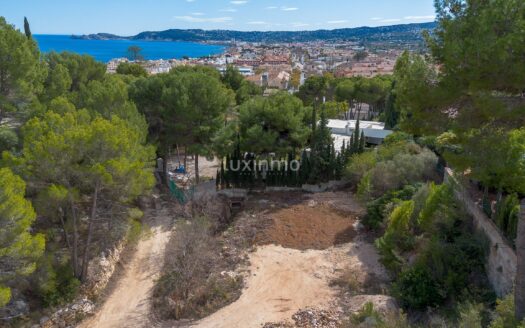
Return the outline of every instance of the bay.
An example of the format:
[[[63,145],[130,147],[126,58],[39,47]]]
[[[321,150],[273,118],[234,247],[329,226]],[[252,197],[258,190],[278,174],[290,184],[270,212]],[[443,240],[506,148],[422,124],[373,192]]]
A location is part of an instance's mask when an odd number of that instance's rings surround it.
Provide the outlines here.
[[[139,46],[142,50],[141,54],[147,60],[170,59],[179,59],[185,56],[192,58],[196,58],[223,53],[225,50],[225,46],[185,42],[155,41],[119,40],[90,40],[74,39],[67,35],[34,35],[41,51],[45,53],[52,51],[60,52],[65,51],[81,54],[87,54],[93,56],[97,61],[107,62],[115,58],[127,57],[127,49],[131,46]]]

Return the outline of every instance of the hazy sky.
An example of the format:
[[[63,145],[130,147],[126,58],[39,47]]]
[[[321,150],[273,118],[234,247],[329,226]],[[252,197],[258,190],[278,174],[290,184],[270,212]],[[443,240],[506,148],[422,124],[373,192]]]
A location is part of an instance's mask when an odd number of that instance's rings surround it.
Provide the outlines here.
[[[132,35],[144,31],[154,31],[172,28],[230,29],[239,30],[294,30],[329,29],[364,26],[375,26],[432,21],[434,17],[433,0],[243,0],[65,0],[0,0],[0,16],[6,17],[7,21],[22,28],[23,17],[28,16],[33,34],[83,34],[105,32],[123,35]]]

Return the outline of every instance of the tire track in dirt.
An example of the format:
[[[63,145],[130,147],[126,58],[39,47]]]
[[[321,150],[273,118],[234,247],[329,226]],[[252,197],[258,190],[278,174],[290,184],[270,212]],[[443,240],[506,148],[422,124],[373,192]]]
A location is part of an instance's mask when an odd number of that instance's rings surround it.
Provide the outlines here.
[[[77,327],[82,328],[87,328],[154,327],[151,317],[150,300],[155,283],[161,272],[163,266],[164,252],[171,233],[171,224],[172,220],[167,210],[163,209],[156,216],[151,225],[151,234],[139,241],[136,251],[115,288],[106,300],[95,316],[87,319]]]

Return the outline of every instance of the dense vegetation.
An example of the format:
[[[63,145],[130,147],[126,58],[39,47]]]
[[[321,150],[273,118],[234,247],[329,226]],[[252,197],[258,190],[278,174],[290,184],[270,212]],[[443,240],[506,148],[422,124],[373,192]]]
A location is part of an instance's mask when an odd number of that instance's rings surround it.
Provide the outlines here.
[[[26,26],[26,34],[21,33],[0,18],[0,26],[1,104],[3,123],[0,128],[0,147],[3,152],[0,164],[0,258],[1,266],[0,283],[2,314],[9,313],[10,301],[29,300],[42,307],[58,305],[75,297],[80,283],[89,280],[89,263],[95,255],[112,247],[128,233],[131,220],[140,218],[142,214],[134,205],[137,197],[148,192],[153,185],[154,148],[146,143],[147,123],[128,96],[128,87],[133,78],[106,75],[105,65],[95,61],[90,57],[67,53],[41,55]]]

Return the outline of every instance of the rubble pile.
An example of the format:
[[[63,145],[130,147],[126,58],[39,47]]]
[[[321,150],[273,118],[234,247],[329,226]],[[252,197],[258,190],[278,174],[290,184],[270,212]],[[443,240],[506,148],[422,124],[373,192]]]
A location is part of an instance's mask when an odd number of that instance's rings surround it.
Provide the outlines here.
[[[285,322],[275,323],[266,323],[262,328],[335,328],[339,327],[340,323],[339,315],[337,313],[330,311],[315,309],[309,309],[298,310],[292,317],[295,323],[293,324]]]
[[[95,307],[94,303],[86,298],[82,298],[57,311],[49,317],[44,317],[40,319],[40,324],[32,326],[35,328],[39,327],[44,328],[53,328],[60,327],[58,328],[68,327],[75,323],[78,319],[94,313]]]

